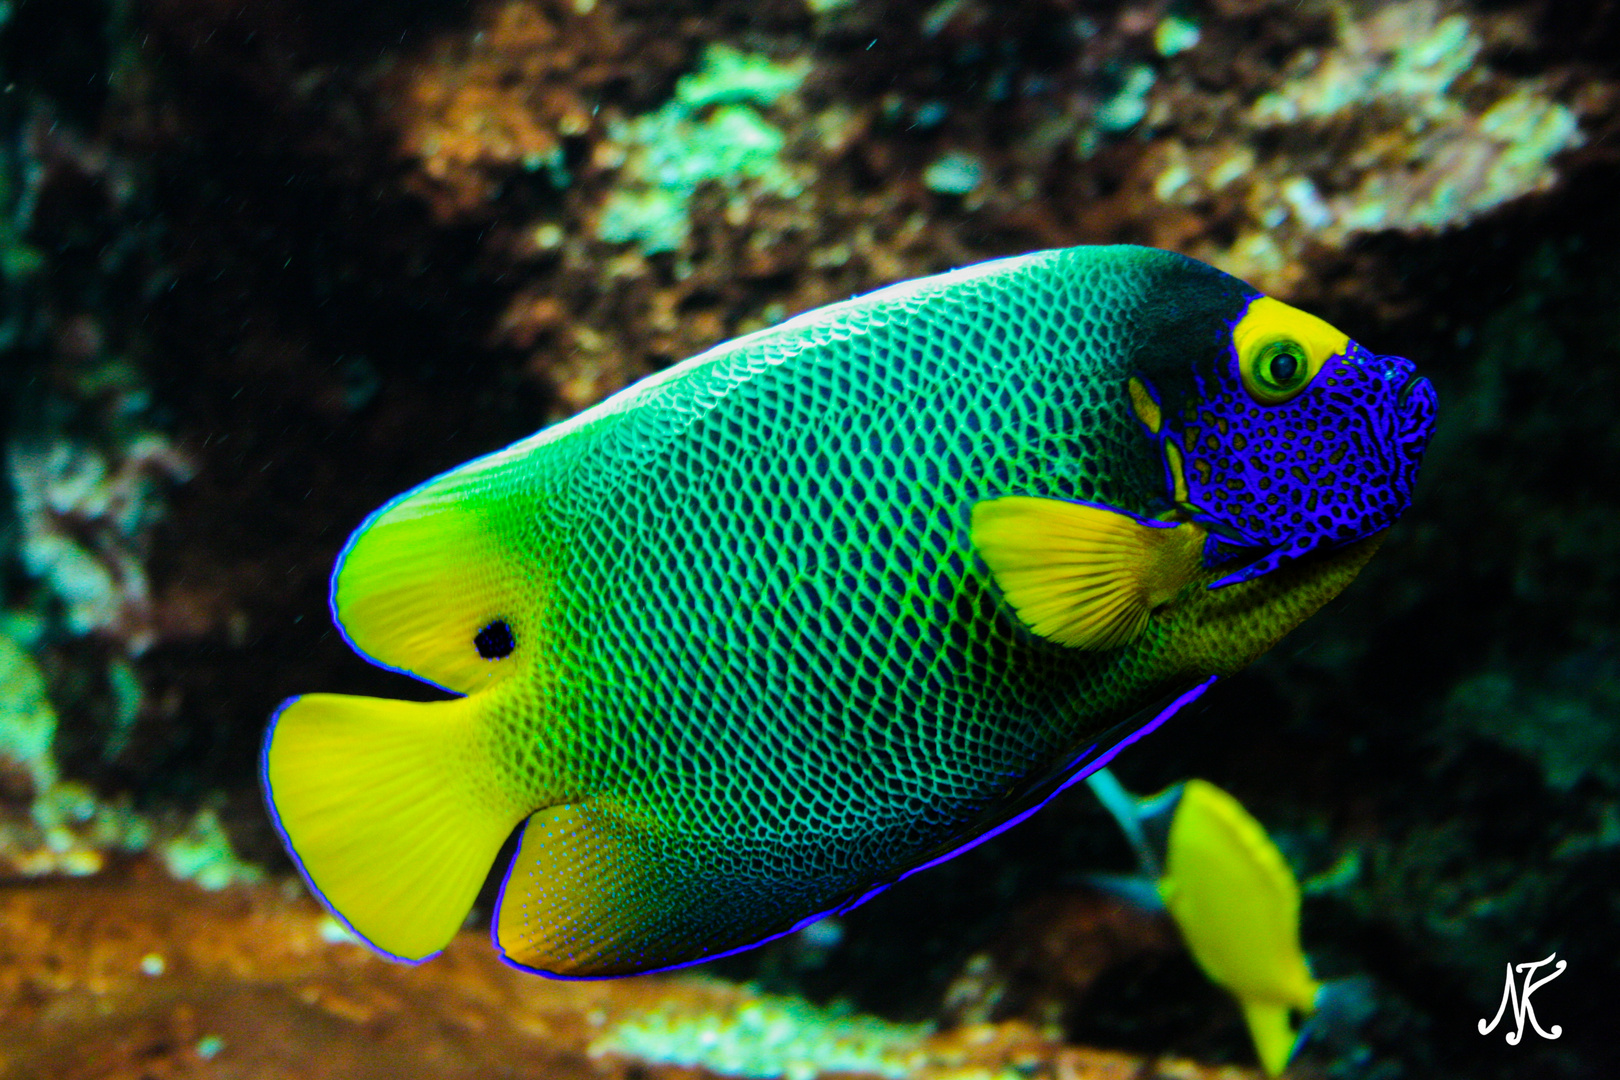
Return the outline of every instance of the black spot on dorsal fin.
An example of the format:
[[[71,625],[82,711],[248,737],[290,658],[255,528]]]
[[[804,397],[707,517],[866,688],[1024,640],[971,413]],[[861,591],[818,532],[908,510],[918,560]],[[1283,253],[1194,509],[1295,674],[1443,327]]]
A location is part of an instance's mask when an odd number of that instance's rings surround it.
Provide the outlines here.
[[[516,642],[510,625],[503,619],[496,619],[484,626],[475,637],[474,643],[479,655],[484,659],[493,661],[506,658],[515,650]]]

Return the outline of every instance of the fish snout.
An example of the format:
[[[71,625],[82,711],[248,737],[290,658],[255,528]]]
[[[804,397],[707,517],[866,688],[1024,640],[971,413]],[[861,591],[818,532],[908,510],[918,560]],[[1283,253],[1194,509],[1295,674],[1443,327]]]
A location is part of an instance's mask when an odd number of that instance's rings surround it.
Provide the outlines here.
[[[1400,430],[1406,440],[1416,439],[1426,444],[1435,423],[1438,405],[1437,394],[1431,382],[1425,377],[1413,375],[1402,386],[1397,397]]]
[[[1363,369],[1375,373],[1380,380],[1389,385],[1399,388],[1400,393],[1404,395],[1405,390],[1418,377],[1416,366],[1413,362],[1402,356],[1369,353],[1362,364]]]
[[[1417,374],[1416,366],[1408,359],[1398,356],[1372,354],[1363,361],[1363,368],[1371,370],[1387,386],[1394,390],[1394,424],[1400,442],[1413,458],[1420,455],[1432,431],[1437,410],[1437,395],[1429,380]]]

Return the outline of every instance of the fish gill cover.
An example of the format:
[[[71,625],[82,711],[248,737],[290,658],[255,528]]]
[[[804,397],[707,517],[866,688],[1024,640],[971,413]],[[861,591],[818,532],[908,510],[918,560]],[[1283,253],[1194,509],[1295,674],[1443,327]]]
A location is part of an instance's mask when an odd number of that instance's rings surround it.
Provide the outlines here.
[[[721,1032],[734,1006],[685,981],[552,994],[480,965],[478,940],[404,981],[279,894],[291,875],[259,805],[253,768],[263,716],[282,696],[311,688],[398,694],[395,680],[362,670],[323,621],[328,570],[350,529],[397,492],[718,342],[876,286],[1015,252],[1126,239],[1202,258],[1418,364],[1446,405],[1413,507],[1350,593],[1207,704],[1116,762],[1134,791],[1201,775],[1236,794],[1272,834],[1303,883],[1303,941],[1316,976],[1366,975],[1375,987],[1363,1025],[1307,1041],[1298,1067],[1336,1075],[1601,1076],[1605,994],[1616,978],[1613,737],[1620,455],[1614,138],[1620,23],[1602,3],[1046,2],[498,0],[361,4],[16,0],[1,7],[0,290],[5,667],[0,783],[8,1056],[0,1075],[61,1075],[91,1059],[118,1076],[157,1066],[388,1075],[610,1075],[639,1066],[591,1042],[620,1018],[685,1007]],[[1084,886],[1084,875],[1131,864],[1110,820],[1074,792],[994,842],[903,884],[816,937],[801,933],[712,969],[777,993],[940,1028],[927,1069],[1138,1069],[1185,1075],[1252,1060],[1239,1015],[1154,918]],[[699,130],[731,107],[746,111],[747,165],[692,171],[659,251],[600,231],[616,201],[652,190],[642,133]],[[1534,999],[1565,1036],[1511,1048],[1474,1028],[1497,1008],[1503,967],[1555,951],[1570,967]],[[718,54],[794,73],[777,94],[673,109]],[[243,882],[215,895],[169,885],[170,867],[244,866]]]

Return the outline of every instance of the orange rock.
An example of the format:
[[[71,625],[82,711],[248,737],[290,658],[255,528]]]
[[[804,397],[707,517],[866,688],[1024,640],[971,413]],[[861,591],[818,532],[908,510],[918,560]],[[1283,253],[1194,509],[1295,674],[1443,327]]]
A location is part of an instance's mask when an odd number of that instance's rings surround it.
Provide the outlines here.
[[[396,130],[401,155],[412,165],[407,184],[426,199],[439,222],[449,224],[490,215],[490,203],[508,178],[519,171],[537,171],[559,161],[561,139],[589,132],[595,120],[583,97],[602,81],[621,48],[618,35],[604,8],[583,13],[569,0],[506,0],[481,7],[472,32],[440,36],[425,50],[401,59],[380,85],[380,99],[386,122]]]
[[[601,1046],[616,1024],[654,1015],[722,1026],[759,1007],[806,1008],[708,978],[656,976],[604,982],[557,982],[529,976],[501,965],[481,932],[466,932],[440,958],[416,968],[387,963],[333,932],[336,926],[292,880],[210,893],[169,879],[149,864],[139,864],[119,876],[17,883],[0,891],[0,1079],[51,1077],[64,1080],[174,1080],[206,1077],[281,1080],[513,1077],[553,1080],[713,1076],[698,1066],[639,1061]],[[1245,1070],[1211,1070],[1183,1061],[1157,1061],[1057,1044],[1024,1023],[966,1025],[937,1035],[913,1034],[903,1049],[913,1077],[924,1080],[1014,1071],[1074,1080],[1249,1077]]]

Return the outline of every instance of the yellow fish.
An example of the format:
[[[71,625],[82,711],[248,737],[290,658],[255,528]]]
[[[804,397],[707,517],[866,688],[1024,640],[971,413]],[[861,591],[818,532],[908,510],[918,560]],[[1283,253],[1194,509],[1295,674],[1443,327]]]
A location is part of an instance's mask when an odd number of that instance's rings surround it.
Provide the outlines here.
[[[1204,780],[1187,780],[1170,826],[1165,871],[1158,884],[1158,893],[1181,931],[1191,954],[1209,978],[1238,998],[1260,1061],[1269,1075],[1279,1075],[1291,1057],[1298,1037],[1289,1010],[1313,1013],[1320,984],[1311,975],[1299,942],[1300,889],[1293,873],[1261,825],[1231,795]]]

